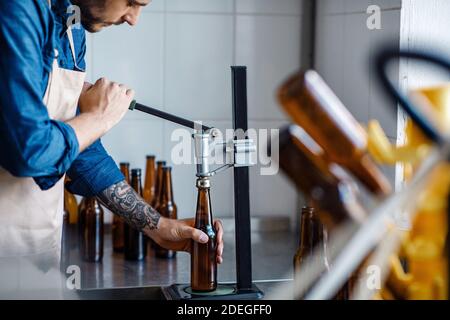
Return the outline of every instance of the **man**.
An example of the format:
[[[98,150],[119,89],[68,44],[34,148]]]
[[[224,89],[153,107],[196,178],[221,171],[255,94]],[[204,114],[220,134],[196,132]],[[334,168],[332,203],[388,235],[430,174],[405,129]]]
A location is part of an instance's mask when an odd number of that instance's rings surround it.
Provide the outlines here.
[[[9,271],[16,275],[23,260],[30,261],[46,274],[59,258],[63,203],[63,176],[67,173],[71,181],[66,187],[72,192],[84,196],[96,196],[113,212],[121,216],[132,226],[140,230],[167,249],[190,252],[192,240],[202,243],[209,241],[207,235],[193,227],[194,220],[173,220],[162,217],[137,194],[127,183],[114,162],[104,149],[99,139],[123,118],[134,96],[134,92],[123,85],[102,78],[93,85],[84,83],[85,31],[97,32],[108,26],[126,23],[135,25],[143,7],[149,4],[150,0],[71,0],[22,0],[0,2],[0,258],[7,258]],[[67,8],[72,4],[80,7],[82,28],[67,28],[68,15]],[[218,232],[217,262],[221,264],[223,247],[221,222],[215,221]],[[4,287],[2,281],[10,281],[12,289],[16,283],[7,275],[0,278],[0,287]],[[0,271],[4,274],[7,268]]]

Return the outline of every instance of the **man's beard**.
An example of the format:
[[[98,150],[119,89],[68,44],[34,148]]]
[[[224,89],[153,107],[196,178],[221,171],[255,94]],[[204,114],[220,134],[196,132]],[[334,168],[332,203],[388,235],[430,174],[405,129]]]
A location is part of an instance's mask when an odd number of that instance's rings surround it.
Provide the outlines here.
[[[98,16],[93,13],[94,11],[101,12],[105,5],[106,0],[72,0],[71,2],[79,7],[81,12],[81,23],[84,29],[89,32],[94,33],[100,31],[99,29],[94,26],[101,25],[105,23],[102,18]]]

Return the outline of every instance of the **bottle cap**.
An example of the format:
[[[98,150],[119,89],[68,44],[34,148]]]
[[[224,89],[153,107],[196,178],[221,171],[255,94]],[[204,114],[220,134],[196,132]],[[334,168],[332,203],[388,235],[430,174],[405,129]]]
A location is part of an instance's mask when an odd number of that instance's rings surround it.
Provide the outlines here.
[[[125,166],[129,166],[131,164],[128,162],[121,162],[120,165],[123,166],[121,165]]]
[[[313,207],[306,206],[302,208],[302,214],[306,214],[313,215],[315,211]]]
[[[131,172],[131,174],[135,176],[135,175],[140,176],[142,171],[141,169],[132,169]]]
[[[156,158],[155,155],[147,155],[146,157],[147,159],[151,159],[154,158],[152,159]]]
[[[210,188],[210,179],[208,178],[198,178],[196,184],[197,188]]]
[[[172,167],[170,166],[163,166],[163,171],[171,171],[172,169]]]
[[[157,165],[160,165],[165,166],[166,165],[166,161],[157,161]]]

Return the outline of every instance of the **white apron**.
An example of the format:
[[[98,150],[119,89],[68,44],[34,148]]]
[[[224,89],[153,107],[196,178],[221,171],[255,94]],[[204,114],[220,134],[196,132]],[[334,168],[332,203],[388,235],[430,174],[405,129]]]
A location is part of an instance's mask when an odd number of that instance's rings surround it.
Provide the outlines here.
[[[59,269],[59,264],[62,232],[63,208],[64,177],[60,179],[56,185],[49,190],[43,192],[32,178],[16,178],[0,166],[0,292],[40,289],[42,285],[47,286],[43,289],[56,288],[60,284]],[[66,121],[74,117],[85,78],[85,72],[62,69],[58,65],[56,53],[43,102],[47,107],[50,118],[55,120]],[[67,32],[74,61],[76,66],[76,57],[72,33],[70,27]]]

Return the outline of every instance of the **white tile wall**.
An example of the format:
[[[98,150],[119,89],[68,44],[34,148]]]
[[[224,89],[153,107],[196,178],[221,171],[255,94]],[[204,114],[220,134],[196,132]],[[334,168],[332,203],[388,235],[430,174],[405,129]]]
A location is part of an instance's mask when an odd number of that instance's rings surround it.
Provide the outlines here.
[[[256,166],[250,168],[251,208],[253,214],[264,216],[289,216],[293,219],[297,212],[297,195],[295,188],[283,174],[280,170],[277,175],[261,175],[261,163]],[[261,129],[265,129],[269,130],[283,127],[289,121],[261,121],[253,120],[249,122],[249,128]],[[266,144],[262,141],[258,141],[258,151]]]
[[[269,14],[283,14],[302,15],[302,1],[296,0],[287,0],[283,1],[275,0],[238,0],[236,3],[236,8],[238,13],[252,14],[256,13]]]
[[[124,26],[111,28],[88,38],[88,78],[92,81],[103,76],[128,84],[136,90],[139,101],[175,114],[204,122],[222,129],[231,128],[231,76],[230,65],[248,65],[249,117],[250,126],[261,128],[280,126],[285,118],[274,98],[276,90],[286,76],[300,67],[301,13],[301,0],[154,0],[144,9],[138,26],[134,28]],[[117,162],[129,161],[133,167],[145,168],[145,154],[152,154],[171,163],[171,150],[175,143],[170,140],[170,135],[177,126],[135,111],[127,115],[121,123],[103,138],[104,145]],[[252,215],[296,215],[296,193],[284,177],[260,177],[258,167],[250,169]],[[179,211],[179,218],[194,217],[196,198],[194,165],[177,165],[173,167],[174,195]],[[233,212],[233,174],[230,170],[212,179],[213,188],[211,193],[215,217],[231,216]]]
[[[368,72],[369,68],[370,44],[370,32],[366,27],[367,14],[357,13],[343,16],[344,22],[344,64],[342,81],[344,88],[344,94],[341,98],[343,102],[359,122],[367,123],[369,119],[369,107],[370,77]]]
[[[140,168],[145,169],[145,156],[149,154],[153,154],[160,157],[163,153],[164,147],[164,143],[161,137],[161,133],[163,130],[163,125],[160,121],[150,120],[125,120],[120,123],[102,139],[104,144],[111,156],[115,159],[117,163],[122,162],[130,162],[131,168]]]
[[[132,28],[127,26],[115,27],[110,28],[92,36],[91,46],[92,56],[92,60],[91,73],[94,81],[101,77],[106,77],[115,81],[127,84],[136,91],[136,98],[143,103],[160,108],[164,108],[163,99],[164,73],[164,50],[163,46],[164,42],[164,35],[161,31],[164,27],[164,13],[150,13],[144,12],[141,17],[140,22],[136,27]],[[134,111],[129,117],[136,119],[140,119],[143,117]]]
[[[281,111],[276,100],[276,92],[281,83],[292,73],[299,69],[300,63],[300,42],[292,40],[299,36],[300,24],[300,17],[246,15],[237,17],[236,57],[237,64],[248,66],[249,118],[261,120],[284,119],[285,115]]]
[[[182,0],[166,0],[166,7],[168,11],[198,12],[203,12],[226,13],[234,13],[234,0],[188,0],[190,1]]]
[[[177,14],[167,13],[166,46],[165,52],[166,60],[165,100],[167,111],[181,116],[188,117],[198,120],[219,119],[229,119],[231,115],[231,90],[230,67],[233,63],[233,16],[224,15]]]
[[[152,0],[150,4],[142,9],[146,12],[151,12],[164,11],[167,0]]]
[[[339,16],[333,15],[327,15],[319,15],[316,24],[316,37],[315,62],[317,70],[335,93],[340,97],[344,97],[344,83],[343,79],[344,71],[344,60],[345,56],[344,51],[344,32],[345,20]]]

